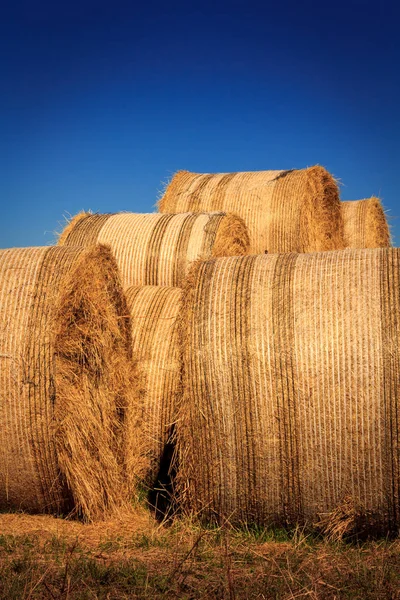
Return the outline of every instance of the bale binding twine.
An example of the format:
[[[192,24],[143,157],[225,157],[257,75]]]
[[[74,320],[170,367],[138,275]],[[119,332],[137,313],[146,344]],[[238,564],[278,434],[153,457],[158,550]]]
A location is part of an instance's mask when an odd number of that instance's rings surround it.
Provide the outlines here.
[[[399,387],[400,367],[400,250],[389,248],[302,254],[263,255],[199,261],[193,266],[183,293],[184,305],[180,322],[180,332],[184,363],[183,396],[177,431],[180,460],[179,486],[183,505],[206,520],[271,524],[314,524],[351,506],[360,521],[383,532],[398,530],[400,523],[400,433]]]
[[[250,236],[250,253],[305,252],[332,250],[344,248],[343,231],[343,221],[337,184],[333,178],[323,167],[315,166],[304,170],[244,172],[223,174],[199,174],[182,171],[176,173],[159,204],[160,212],[167,213],[218,210],[228,211],[241,216],[248,227]]]
[[[128,497],[127,481],[140,474],[140,438],[129,448],[130,456],[126,462],[128,447],[125,434],[126,423],[132,426],[140,414],[140,400],[135,396],[136,372],[132,357],[130,320],[115,261],[109,250],[101,246],[85,249],[65,246],[0,250],[0,508],[60,514],[76,513],[88,521],[103,519],[125,504]]]
[[[124,288],[140,285],[181,286],[190,264],[199,257],[207,258],[225,256],[243,255],[247,252],[249,244],[248,231],[242,220],[238,217],[224,213],[151,214],[120,213],[112,214],[99,214],[81,213],[74,217],[61,234],[58,244],[63,245],[90,245],[97,242],[110,245],[119,266]]]

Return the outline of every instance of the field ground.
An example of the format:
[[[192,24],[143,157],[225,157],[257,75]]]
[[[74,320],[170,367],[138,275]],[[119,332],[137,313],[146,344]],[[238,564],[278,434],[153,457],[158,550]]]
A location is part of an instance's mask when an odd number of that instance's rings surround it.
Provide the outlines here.
[[[238,531],[230,528],[205,529],[185,521],[177,522],[169,527],[157,524],[145,509],[138,507],[130,516],[98,525],[86,525],[45,516],[30,516],[22,514],[0,514],[0,598],[10,600],[46,599],[50,600],[150,598],[213,599],[336,599],[400,599],[400,541],[372,541],[361,544],[329,541],[297,531],[290,536],[283,530]]]

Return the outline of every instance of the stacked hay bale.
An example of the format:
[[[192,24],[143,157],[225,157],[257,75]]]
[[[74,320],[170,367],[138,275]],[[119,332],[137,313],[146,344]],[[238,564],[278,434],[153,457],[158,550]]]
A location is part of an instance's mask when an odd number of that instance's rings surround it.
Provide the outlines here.
[[[344,227],[345,246],[351,248],[369,248],[390,247],[390,233],[388,223],[380,200],[376,197],[372,197],[368,199],[353,201],[347,201],[342,203]]]
[[[109,250],[101,246],[92,248],[54,247],[0,250],[0,402],[0,507],[61,514],[77,513],[87,520],[101,519],[123,506],[128,497],[128,481],[141,474],[141,442],[139,437],[129,447],[129,465],[125,460],[128,449],[124,425],[139,431],[140,405],[135,393],[137,376],[132,358],[130,322],[116,264]]]
[[[304,170],[251,172],[220,174],[198,174],[180,170],[172,180],[159,204],[160,211],[166,213],[176,213],[186,211],[223,210],[240,215],[250,230],[250,253],[303,252],[323,251],[344,248],[343,229],[343,221],[337,184],[331,175],[323,167],[315,166]]]
[[[183,293],[184,303],[180,326],[184,365],[184,391],[179,422],[180,484],[184,506],[208,519],[238,523],[283,524],[313,523],[343,506],[352,506],[359,519],[384,532],[398,529],[400,522],[400,411],[398,382],[400,367],[399,339],[400,329],[400,249],[354,250],[308,254],[264,255],[210,260],[197,263],[192,269]]]
[[[191,262],[200,257],[208,258],[212,257],[242,255],[248,251],[249,241],[247,228],[239,217],[221,212],[219,213],[190,213],[174,215],[121,213],[111,214],[96,214],[82,213],[73,218],[61,235],[59,241],[60,245],[77,245],[86,246],[96,243],[109,244],[120,268],[124,288],[141,285],[181,286]]]
[[[170,445],[174,425],[176,421],[176,411],[177,401],[180,390],[181,362],[181,354],[178,340],[176,323],[181,300],[182,290],[178,288],[155,286],[136,286],[128,289],[126,295],[132,321],[133,341],[133,353],[145,378],[146,402],[146,418],[150,430],[149,449],[150,461],[146,481],[151,488],[156,482],[162,484],[162,480],[166,477],[171,457],[169,453],[172,449]]]

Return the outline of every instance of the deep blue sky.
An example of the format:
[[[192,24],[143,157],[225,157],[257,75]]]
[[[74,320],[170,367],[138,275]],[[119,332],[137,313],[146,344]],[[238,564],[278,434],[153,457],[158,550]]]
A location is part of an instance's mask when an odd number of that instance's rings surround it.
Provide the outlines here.
[[[49,244],[63,220],[63,215],[81,210],[151,212],[164,182],[178,169],[206,172],[300,168],[320,163],[342,181],[342,199],[354,199],[380,194],[391,218],[396,242],[400,240],[400,197],[398,182],[400,155],[400,71],[399,10],[395,1],[366,2],[353,0],[325,3],[290,1],[276,2],[142,2],[39,2],[14,2],[6,9],[3,2],[0,23],[0,221],[1,247]]]

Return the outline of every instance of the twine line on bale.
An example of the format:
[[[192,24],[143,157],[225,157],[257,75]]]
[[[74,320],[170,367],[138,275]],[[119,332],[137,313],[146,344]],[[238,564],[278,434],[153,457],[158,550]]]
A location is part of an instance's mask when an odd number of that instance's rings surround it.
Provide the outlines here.
[[[1,383],[0,396],[0,507],[61,514],[75,513],[88,521],[103,519],[124,506],[128,498],[128,471],[134,464],[135,474],[129,473],[131,482],[142,468],[141,442],[138,438],[130,464],[126,463],[127,445],[125,430],[127,420],[140,419],[141,413],[140,399],[136,393],[138,378],[132,356],[130,319],[115,260],[107,248],[99,246],[86,249],[70,247],[25,248],[0,251],[0,379]]]
[[[371,198],[362,200],[342,202],[342,208],[344,223],[345,246],[351,248],[370,248],[389,247],[391,244],[390,232],[389,227],[381,201],[376,196]]]
[[[150,502],[160,514],[164,513],[170,500],[172,482],[170,468],[174,446],[173,441],[173,432],[176,419],[177,402],[181,389],[181,356],[176,324],[182,293],[182,289],[154,286],[139,286],[129,288],[126,292],[127,301],[131,316],[132,326],[133,353],[145,380],[145,415],[151,434],[148,438],[148,454],[150,458],[149,469],[144,480],[150,488]]]
[[[176,173],[159,202],[159,208],[162,213],[176,213],[189,211],[222,210],[236,214],[243,218],[249,230],[250,238],[250,253],[303,252],[344,249],[343,228],[343,220],[337,184],[333,177],[320,165],[302,170],[245,172],[222,174],[197,174],[182,170]]]
[[[198,514],[206,521],[289,525],[322,523],[326,531],[352,531],[363,524],[379,533],[396,532],[400,524],[400,420],[398,379],[400,371],[399,337],[400,329],[400,249],[366,249],[308,254],[264,255],[199,261],[192,267],[182,294],[183,302],[179,323],[180,341],[183,354],[183,391],[177,424],[177,439],[180,469],[177,481],[180,500],[185,510]]]
[[[119,266],[123,283],[125,289],[135,285],[154,285],[178,287],[182,284],[191,262],[201,257],[244,255],[248,251],[249,239],[247,228],[240,217],[225,213],[143,214],[126,213],[100,214],[81,213],[72,219],[58,239],[60,245],[79,245],[86,246],[97,242],[110,245]]]

